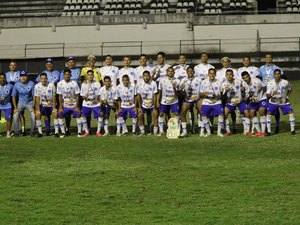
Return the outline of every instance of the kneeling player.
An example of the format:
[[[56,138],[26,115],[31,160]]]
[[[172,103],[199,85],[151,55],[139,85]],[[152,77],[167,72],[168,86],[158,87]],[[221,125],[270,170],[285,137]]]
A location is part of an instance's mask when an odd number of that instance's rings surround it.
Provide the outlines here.
[[[122,78],[122,83],[117,86],[118,106],[117,115],[118,113],[117,126],[117,135],[121,137],[121,127],[122,129],[122,135],[127,135],[128,131],[125,120],[129,113],[129,118],[132,118],[132,132],[135,136],[137,122],[136,103],[136,91],[135,84],[130,82],[129,77],[126,73]]]
[[[281,78],[281,71],[280,69],[276,69],[275,71],[274,69],[274,77],[275,79],[269,82],[267,86],[267,90],[266,94],[269,99],[269,103],[267,109],[267,128],[268,132],[267,135],[270,136],[271,134],[271,115],[275,115],[278,109],[280,108],[282,112],[283,116],[284,115],[288,114],[289,116],[290,125],[291,129],[291,134],[295,136],[295,119],[292,106],[289,101],[289,97],[291,93],[292,89],[290,84],[288,81]]]
[[[152,117],[153,115],[154,129],[157,129],[157,111],[154,107],[154,103],[156,102],[157,95],[156,97],[157,89],[157,87],[156,82],[151,80],[151,76],[149,71],[144,71],[143,74],[143,81],[139,83],[137,88],[139,112],[138,115],[138,120],[140,131],[140,135],[144,135],[145,134],[144,121],[144,114],[146,113],[147,117],[147,121],[149,126],[149,133],[151,133],[150,129],[150,125],[152,120],[151,116]]]
[[[108,124],[110,112],[112,110],[116,111],[118,96],[117,98],[117,94],[116,87],[112,85],[111,77],[109,76],[105,76],[104,79],[104,86],[100,88],[99,96],[100,96],[101,111],[100,116],[98,120],[98,126],[96,136],[102,136],[101,132],[100,134],[101,128],[103,123],[104,125],[104,130],[105,132],[103,136],[108,136],[109,134]]]
[[[183,137],[187,136],[187,121],[186,116],[187,112],[191,109],[193,110],[194,105],[196,105],[199,113],[200,111],[200,105],[198,106],[197,104],[200,98],[200,88],[202,80],[194,75],[195,72],[193,67],[188,67],[187,70],[187,77],[182,79],[180,85],[180,89],[185,92],[184,93],[185,98],[184,99],[184,103],[183,103],[180,117],[181,117],[182,132],[180,136]],[[203,130],[202,128],[203,136],[204,134]]]

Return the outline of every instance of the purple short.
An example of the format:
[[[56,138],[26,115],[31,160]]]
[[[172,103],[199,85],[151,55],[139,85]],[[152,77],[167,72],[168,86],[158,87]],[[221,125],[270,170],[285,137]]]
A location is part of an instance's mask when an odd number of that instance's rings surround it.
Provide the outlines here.
[[[267,113],[270,113],[274,115],[275,115],[280,107],[281,110],[283,115],[287,114],[294,111],[293,110],[293,109],[291,104],[277,104],[269,103],[267,109]]]
[[[119,117],[123,117],[124,119],[127,118],[128,112],[129,114],[129,118],[137,117],[137,115],[135,111],[134,112],[134,107],[130,107],[132,108],[121,108],[121,112],[119,113]]]
[[[83,116],[90,118],[93,111],[94,118],[96,118],[100,117],[100,106],[96,107],[90,107],[82,106],[82,108],[81,112]]]
[[[144,108],[142,105],[142,112],[144,113],[148,111],[150,111],[152,114],[154,107],[152,108]]]
[[[5,120],[9,122],[12,121],[12,117],[11,119],[12,115],[12,108],[4,108],[0,109],[0,117],[1,115],[2,110],[3,111],[5,116]]]
[[[212,116],[213,115],[215,117],[220,115],[223,114],[223,108],[222,104],[216,104],[214,105],[202,105],[202,115],[208,117]]]
[[[40,111],[42,116],[50,117],[53,109],[52,107],[45,107],[41,105],[40,107]]]
[[[177,103],[179,102],[175,103],[171,105],[167,105],[161,104],[159,111],[161,113],[168,113],[170,110],[170,108],[173,113],[178,113],[179,111],[179,103]]]
[[[102,106],[101,107],[101,116],[106,115],[108,115],[109,117],[110,113],[110,112],[112,109],[110,106],[104,105]]]
[[[229,112],[234,112],[236,108],[237,107],[242,115],[244,112],[244,111],[249,110],[249,108],[246,103],[246,101],[245,103],[244,101],[240,103],[235,106],[233,106],[227,103],[225,106],[227,108],[231,111]]]
[[[255,111],[256,111],[260,108],[266,108],[267,106],[267,102],[266,100],[262,100],[257,103],[255,103],[253,102],[249,103],[249,109]]]
[[[73,115],[73,118],[80,117],[80,113],[76,112],[75,109],[76,108],[64,108],[64,112],[59,114],[59,117],[63,117],[65,118],[70,116]]]

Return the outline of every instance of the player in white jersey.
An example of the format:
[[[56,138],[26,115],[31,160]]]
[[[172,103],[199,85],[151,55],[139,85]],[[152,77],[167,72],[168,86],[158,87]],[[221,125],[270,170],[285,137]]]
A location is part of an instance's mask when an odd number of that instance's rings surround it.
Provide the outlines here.
[[[233,72],[234,78],[237,78],[238,77],[238,73],[237,70],[231,67],[231,59],[227,57],[223,57],[221,60],[222,66],[222,68],[217,71],[216,78],[218,80],[222,83],[222,82],[226,81],[226,73],[227,69],[231,69]]]
[[[119,72],[118,78],[117,78],[120,84],[122,82],[122,78],[124,75],[128,75],[130,80],[130,83],[135,84],[136,84],[137,80],[137,77],[135,69],[132,67],[131,66],[131,58],[128,56],[124,56],[123,59],[123,68],[120,69]]]
[[[189,65],[186,64],[186,62],[187,60],[185,55],[184,54],[180,54],[178,60],[178,64],[172,65],[173,69],[174,67],[175,73],[174,77],[177,79],[181,80],[187,77],[187,73],[186,71],[189,66]]]
[[[145,54],[141,54],[143,55],[140,55],[139,61],[140,65],[139,66],[135,68],[135,72],[137,77],[137,84],[142,83],[144,82],[143,75],[144,71],[149,71],[149,72],[152,78],[152,71],[153,69],[149,66],[147,64],[147,56]]]
[[[265,116],[267,104],[266,93],[266,86],[260,79],[256,78],[251,78],[250,74],[246,71],[245,71],[241,74],[243,81],[247,84],[249,91],[249,95],[248,100],[250,112],[250,117],[252,121],[252,123],[257,132],[251,136],[265,137],[266,121],[266,116]],[[259,113],[260,117],[260,124],[259,126],[259,121],[257,116],[257,112]]]
[[[200,89],[200,96],[203,97],[201,112],[202,110],[202,118],[205,130],[207,132],[205,136],[206,137],[211,135],[211,129],[209,125],[208,116],[209,118],[213,114],[214,117],[218,116],[218,128],[217,135],[221,137],[223,137],[224,136],[221,131],[224,121],[223,108],[221,100],[221,82],[216,79],[216,71],[214,68],[210,68],[208,72],[208,78],[202,81]]]
[[[158,89],[159,91],[157,101],[157,105],[159,108],[159,116],[158,120],[159,126],[159,132],[158,136],[161,136],[163,133],[164,119],[164,115],[168,113],[171,109],[174,115],[174,117],[179,123],[179,115],[178,117],[179,111],[178,95],[179,89],[180,81],[174,77],[175,72],[173,68],[169,67],[167,70],[167,77],[161,78],[159,82]]]
[[[101,76],[104,77],[109,76],[111,79],[111,84],[116,87],[117,85],[117,80],[119,72],[119,68],[113,65],[113,59],[111,55],[106,55],[104,59],[105,66],[104,66],[100,68]]]
[[[195,76],[196,76],[203,80],[207,78],[208,76],[208,70],[215,67],[208,63],[208,54],[206,52],[202,52],[200,55],[200,61],[202,62],[194,67],[195,72]]]
[[[100,102],[99,95],[100,87],[101,87],[100,83],[94,80],[94,72],[93,70],[89,70],[88,72],[87,70],[87,78],[82,84],[80,94],[83,100],[82,104],[81,115],[82,115],[81,120],[82,125],[85,132],[82,136],[85,137],[89,136],[89,130],[87,124],[87,118],[91,118],[92,111],[95,119],[99,120],[98,119],[100,116]],[[97,132],[95,136],[98,136]]]
[[[56,101],[56,88],[54,84],[55,83],[50,83],[46,80],[48,80],[47,75],[46,73],[41,73],[40,76],[40,81],[39,83],[35,85],[34,91],[35,103],[35,109],[36,125],[38,129],[38,133],[37,136],[38,138],[43,137],[42,128],[42,124],[41,117],[44,117],[45,121],[47,120],[47,122],[45,122],[46,126],[46,136],[49,136],[51,131],[50,130],[50,117],[53,112],[54,118],[55,135],[56,134],[58,134],[58,122],[57,118]]]
[[[59,102],[58,119],[60,130],[61,128],[62,135],[59,137],[63,138],[65,135],[64,118],[68,117],[70,114],[74,117],[76,117],[77,124],[78,130],[78,137],[81,137],[81,129],[82,127],[80,115],[79,100],[80,89],[77,83],[77,82],[71,80],[71,70],[69,69],[65,69],[64,72],[64,80],[58,82],[57,87],[57,91]]]
[[[249,94],[249,90],[247,85],[246,85],[244,81],[237,79],[234,78],[233,71],[229,69],[226,72],[226,76],[227,80],[226,81],[222,83],[222,87],[223,95],[227,96],[226,101],[226,103],[224,111],[225,118],[226,132],[226,136],[230,136],[232,134],[230,128],[228,117],[228,115],[232,112],[237,108],[239,109],[240,113],[244,115],[244,134],[248,136],[251,136],[250,129],[250,112],[246,102],[246,98],[247,98]]]
[[[152,72],[153,72],[153,80],[159,82],[160,79],[166,77],[167,73],[167,69],[171,66],[170,65],[165,63],[166,57],[164,52],[158,52],[156,56],[157,65],[154,68]]]
[[[235,78],[238,79],[242,79],[242,72],[247,71],[249,74],[251,78],[255,78],[260,77],[260,72],[259,68],[258,68],[254,66],[250,66],[251,62],[250,58],[249,56],[245,56],[244,58],[243,56],[243,62],[242,60],[243,67],[239,68],[238,71],[238,77]]]
[[[117,112],[118,116],[117,123],[117,136],[121,136],[121,127],[122,129],[122,135],[127,135],[128,131],[125,120],[129,113],[129,118],[132,118],[132,132],[135,136],[136,132],[137,119],[136,98],[136,88],[135,84],[130,82],[129,76],[126,73],[122,78],[122,83],[117,86],[118,106]]]
[[[200,98],[200,88],[202,80],[198,77],[194,76],[195,71],[194,71],[193,67],[188,67],[187,70],[187,77],[181,80],[180,85],[180,90],[183,91],[184,95],[184,101],[181,112],[180,116],[181,120],[182,130],[181,137],[186,137],[187,135],[187,121],[186,116],[187,112],[191,109],[193,110],[195,104],[199,112],[201,111],[200,107],[198,107],[198,103]]]
[[[144,71],[143,74],[143,82],[140,82],[137,87],[138,117],[138,123],[140,130],[140,135],[144,135],[145,133],[144,120],[144,114],[146,114],[149,134],[151,134],[151,129],[152,117],[153,115],[154,133],[157,133],[158,129],[158,124],[157,117],[158,113],[156,108],[154,108],[155,102],[156,104],[157,92],[157,86],[156,82],[151,80],[151,76],[149,71]]]
[[[100,95],[101,108],[101,112],[100,116],[98,120],[97,135],[95,136],[102,136],[102,134],[100,133],[102,125],[103,123],[105,134],[104,132],[103,136],[107,136],[109,135],[108,122],[111,109],[112,110],[116,111],[117,105],[117,101],[118,99],[116,87],[112,85],[111,78],[112,77],[107,76],[105,77],[104,78],[104,86],[100,88],[99,97]]]
[[[291,133],[293,135],[295,135],[295,118],[292,105],[290,104],[289,97],[291,94],[292,89],[291,85],[288,81],[281,78],[281,70],[279,69],[275,69],[274,72],[274,80],[270,81],[267,86],[267,90],[266,94],[269,99],[269,103],[267,109],[267,128],[268,132],[267,135],[270,136],[271,134],[271,115],[275,114],[280,107],[281,110],[283,115],[284,115],[288,114],[290,123]]]

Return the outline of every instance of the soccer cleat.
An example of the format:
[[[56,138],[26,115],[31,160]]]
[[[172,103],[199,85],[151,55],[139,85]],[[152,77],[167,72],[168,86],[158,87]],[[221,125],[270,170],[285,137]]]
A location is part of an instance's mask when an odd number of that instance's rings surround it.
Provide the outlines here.
[[[105,132],[102,136],[109,136],[111,134],[109,132]]]
[[[204,137],[205,136],[204,132],[200,132],[200,137]]]
[[[63,138],[65,137],[65,133],[63,133],[58,137]]]
[[[13,135],[12,137],[10,133],[7,133],[6,137],[9,138],[13,137]]]
[[[103,136],[100,132],[98,132],[94,135],[98,137]]]
[[[278,134],[279,132],[279,127],[276,127],[275,130],[275,134]]]
[[[55,138],[59,138],[60,137],[58,133],[55,133],[54,137],[55,135]]]
[[[296,133],[297,132],[293,131],[292,130],[291,135],[295,135]]]
[[[81,136],[84,137],[88,137],[89,135],[90,134],[86,132]]]
[[[273,135],[269,132],[267,132],[266,136],[270,136]]]
[[[252,136],[251,135],[251,133],[250,132],[246,132],[245,136],[246,135],[248,137]]]
[[[24,136],[22,137],[26,136],[26,132],[25,131],[21,133],[21,136]]]
[[[38,138],[42,138],[43,136],[43,134],[39,133],[38,133],[36,137]]]
[[[117,136],[121,136],[122,134],[119,132],[116,133]]]
[[[261,133],[259,132],[255,133],[250,136],[260,137]]]
[[[187,133],[186,132],[182,132],[179,137],[184,138],[182,137],[187,137]]]
[[[231,136],[232,134],[232,132],[228,131],[230,132],[226,132],[225,135],[226,136]],[[219,133],[218,132],[218,134],[219,134]],[[223,136],[224,136],[224,135],[223,134]]]
[[[141,132],[137,135],[140,137],[146,134],[144,133],[146,132]]]
[[[46,136],[50,136],[51,134],[51,132],[50,131],[46,131]]]
[[[163,136],[163,133],[161,132],[157,134],[158,137]]]
[[[211,136],[211,133],[206,133],[204,136],[205,138]]]
[[[128,134],[128,132],[124,131],[123,133],[122,131],[122,136],[127,136]]]
[[[134,136],[138,136],[138,133],[137,132],[133,132],[132,135]]]
[[[224,136],[220,131],[219,133],[218,131],[217,136],[221,137],[225,137]]]
[[[82,133],[78,133],[77,137],[80,138],[82,137]]]
[[[69,136],[71,133],[69,129],[66,131],[66,136]]]

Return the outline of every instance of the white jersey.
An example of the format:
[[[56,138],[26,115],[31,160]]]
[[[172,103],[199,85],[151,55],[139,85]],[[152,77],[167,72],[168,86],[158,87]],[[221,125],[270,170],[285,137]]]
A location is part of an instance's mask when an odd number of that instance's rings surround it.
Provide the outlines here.
[[[163,66],[159,65],[157,65],[153,68],[157,71],[156,72],[153,76],[153,79],[159,81],[161,79],[166,77],[167,75],[167,69],[171,66],[168,64],[164,64]]]
[[[99,95],[101,100],[103,101],[107,101],[108,105],[112,107],[114,107],[114,100],[115,102],[118,98],[117,94],[117,90],[115,86],[113,86],[108,89],[104,86],[100,88]]]
[[[129,83],[128,87],[126,87],[122,84],[119,84],[117,87],[117,95],[119,99],[120,97],[121,103],[121,107],[124,108],[130,108],[135,106],[135,102],[136,88],[134,84],[133,83]]]
[[[100,102],[98,98],[99,92],[101,87],[99,82],[91,82],[93,83],[87,82],[83,82],[85,83],[82,83],[80,95],[83,97],[87,97],[87,98],[83,100],[82,106],[87,107],[96,107],[100,106]]]
[[[137,78],[136,73],[134,68],[130,67],[126,68],[124,67],[119,70],[119,74],[118,78],[120,83],[122,83],[122,77],[127,74],[129,77],[130,82],[133,83],[137,80]]]
[[[280,80],[277,84],[275,80],[271,80],[267,85],[267,91],[266,93],[271,95],[272,94],[275,92],[274,97],[273,95],[270,99],[270,102],[274,104],[284,104],[288,103],[288,92],[292,90],[291,84],[286,80],[284,79],[280,79]]]
[[[248,96],[249,94],[249,89],[247,84],[243,81],[238,79],[234,79],[232,83],[226,81],[222,83],[222,90],[224,95],[226,93],[227,98],[227,103],[231,105],[236,105],[243,101],[243,97]],[[227,88],[231,89],[227,92],[226,92],[226,88]],[[245,90],[242,90],[243,86]]]
[[[161,90],[162,92],[161,100],[161,104],[167,105],[171,105],[176,103],[178,102],[178,98],[175,92],[175,91],[179,89],[180,81],[174,77],[172,78],[166,77],[164,78],[163,78],[159,81],[158,90]]]
[[[174,78],[175,77],[177,79],[182,80],[182,79],[187,77],[187,75],[186,71],[189,66],[190,65],[184,64],[182,65],[177,65],[173,67],[175,72]]]
[[[216,75],[216,79],[220,81],[221,83],[227,80],[226,75],[226,71],[229,69],[233,70],[234,79],[235,78],[239,77],[238,76],[238,74],[237,70],[229,67],[230,68],[223,68],[217,71]]]
[[[80,90],[78,85],[77,82],[73,81],[65,82],[67,81],[63,80],[57,83],[57,94],[62,95],[63,105],[63,107],[68,108],[72,108],[76,107],[76,95],[80,94]]]
[[[152,70],[154,70],[149,66],[144,66],[146,67],[140,66],[139,66],[135,68],[135,72],[137,80],[137,83],[142,83],[143,81],[143,73],[144,71],[148,71],[148,73],[149,71],[151,78],[153,74]]]
[[[255,77],[260,76],[260,73],[259,68],[258,68],[254,66],[251,66],[247,67],[242,67],[238,69],[238,77],[235,77],[238,79],[242,79],[242,72],[247,71],[249,74],[251,78],[257,78]]]
[[[200,93],[208,93],[208,96],[204,97],[202,103],[202,105],[212,105],[221,104],[221,82],[216,79],[215,80],[210,82],[208,78],[204,80],[201,82]]]
[[[200,98],[200,89],[202,80],[198,77],[187,78],[182,79],[180,85],[181,88],[184,84],[185,97],[185,101],[192,102],[198,101]]]
[[[195,72],[195,76],[196,76],[203,80],[207,78],[208,76],[208,70],[215,67],[210,64],[205,64],[201,63],[199,64],[198,65],[194,67]]]
[[[100,68],[101,75],[104,82],[104,77],[109,76],[111,78],[111,82],[113,86],[116,86],[117,84],[117,80],[119,72],[119,71],[118,67],[114,66],[104,66]]]
[[[34,96],[40,98],[40,105],[42,105],[44,107],[53,107],[53,97],[55,96],[56,92],[56,88],[54,84],[55,83],[47,83],[46,86],[42,85],[42,84],[40,81],[39,83],[35,85],[34,90]]]
[[[145,83],[144,80],[141,84],[140,82],[139,85],[137,87],[137,93],[140,94],[142,101],[142,107],[147,108],[145,109],[150,109],[154,107],[154,103],[153,100],[154,100],[153,96],[158,92],[157,87],[157,85],[155,81],[150,81],[149,83]]]
[[[260,79],[256,78],[251,78],[251,80],[249,84],[245,83],[246,86],[247,84],[249,91],[249,95],[250,99],[254,100],[254,101],[258,100],[257,101],[265,100],[266,98],[266,91],[264,89],[266,86]]]

